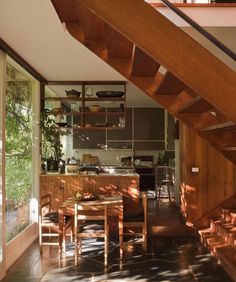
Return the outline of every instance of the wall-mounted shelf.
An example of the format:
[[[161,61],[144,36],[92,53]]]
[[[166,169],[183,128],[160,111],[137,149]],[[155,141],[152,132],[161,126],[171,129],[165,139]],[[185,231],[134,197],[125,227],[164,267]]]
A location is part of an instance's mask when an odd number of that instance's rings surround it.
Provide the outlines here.
[[[83,81],[79,82],[68,82],[68,88],[66,82],[49,82],[48,85],[65,86],[67,91],[75,87],[77,92],[81,92],[80,97],[66,97],[66,93],[60,93],[59,96],[51,97],[44,95],[41,100],[44,105],[44,108],[49,108],[56,119],[58,123],[62,122],[68,124],[68,126],[63,126],[61,130],[68,129],[76,130],[85,129],[112,129],[122,129],[125,127],[126,109],[126,82],[122,81]],[[114,97],[110,96],[104,97],[100,97],[96,96],[96,92],[100,91],[117,91],[125,93],[122,97]],[[96,112],[90,110],[89,107],[93,106],[97,105],[102,108]],[[53,113],[53,109],[58,109],[62,109],[62,112],[58,112]],[[105,126],[94,126],[95,123],[105,124]],[[108,117],[114,117],[111,124]]]

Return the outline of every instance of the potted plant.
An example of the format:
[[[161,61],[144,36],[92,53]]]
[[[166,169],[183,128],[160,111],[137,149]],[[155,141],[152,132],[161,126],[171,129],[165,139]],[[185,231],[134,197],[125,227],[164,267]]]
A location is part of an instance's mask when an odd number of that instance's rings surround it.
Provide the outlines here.
[[[59,162],[61,161],[63,155],[62,148],[63,147],[60,138],[60,131],[58,126],[53,116],[48,109],[45,109],[45,110],[41,112],[41,120],[40,124],[42,135],[42,153],[43,159],[47,161],[47,170],[50,171],[58,171]]]

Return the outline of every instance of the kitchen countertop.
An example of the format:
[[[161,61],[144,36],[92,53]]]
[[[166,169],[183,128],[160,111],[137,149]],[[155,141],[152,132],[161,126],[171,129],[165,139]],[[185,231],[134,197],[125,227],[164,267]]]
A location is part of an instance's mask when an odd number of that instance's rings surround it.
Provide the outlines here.
[[[72,174],[68,173],[63,174],[55,173],[43,173],[40,175],[45,176],[83,176],[81,177],[87,176],[85,177],[92,176],[98,177],[100,176],[107,177],[124,176],[135,176],[139,177],[139,174],[135,173],[101,173],[97,174],[89,173],[70,173]]]

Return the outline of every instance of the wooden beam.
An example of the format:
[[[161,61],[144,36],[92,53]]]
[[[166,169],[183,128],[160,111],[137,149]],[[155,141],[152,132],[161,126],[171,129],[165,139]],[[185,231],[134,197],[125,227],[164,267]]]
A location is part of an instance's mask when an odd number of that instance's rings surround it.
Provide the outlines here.
[[[97,85],[111,85],[111,81],[101,81],[103,82],[99,81],[49,81],[48,80],[47,85],[80,85],[84,84]],[[113,81],[112,84],[115,85],[124,85],[125,83],[125,81]]]
[[[33,76],[38,80],[45,83],[47,80],[37,71],[26,61],[14,50],[2,39],[0,37],[0,49],[2,50],[13,59],[20,65],[25,69]]]
[[[134,53],[132,69],[131,74],[133,76],[155,76],[160,66],[160,64],[154,60],[139,48],[136,45]]]
[[[166,72],[166,73],[164,76],[162,81],[155,94],[158,95],[177,95],[186,88],[188,87],[172,74],[170,72]]]
[[[189,103],[185,105],[177,111],[180,113],[202,113],[211,110],[213,108],[211,104],[210,104],[205,100],[200,97],[198,97],[194,99]]]
[[[131,0],[127,1],[119,0],[114,1],[106,0],[78,0],[81,2],[126,37],[155,60],[157,61],[172,73],[180,80],[208,101],[213,107],[218,109],[236,123],[236,113],[235,109],[236,99],[236,73],[202,46],[169,20],[143,0]]]

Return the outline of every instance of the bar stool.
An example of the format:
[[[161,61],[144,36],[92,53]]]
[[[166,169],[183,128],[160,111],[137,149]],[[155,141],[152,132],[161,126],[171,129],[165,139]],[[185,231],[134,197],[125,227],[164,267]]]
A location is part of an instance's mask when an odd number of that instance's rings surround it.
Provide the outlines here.
[[[169,203],[172,204],[171,198],[170,191],[171,180],[167,179],[163,179],[165,180],[162,180],[158,183],[157,184],[156,190],[157,196],[158,203],[160,199],[161,198],[167,198],[169,199]],[[161,196],[161,192],[164,187],[166,187],[168,195],[169,196]]]

